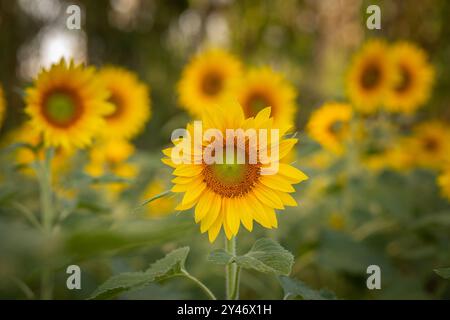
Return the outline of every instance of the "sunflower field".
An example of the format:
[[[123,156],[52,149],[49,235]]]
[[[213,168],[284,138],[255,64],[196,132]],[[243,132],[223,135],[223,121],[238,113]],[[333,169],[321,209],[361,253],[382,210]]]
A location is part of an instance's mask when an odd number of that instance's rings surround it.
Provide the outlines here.
[[[122,299],[127,300],[254,299],[317,300],[340,299],[450,299],[450,23],[450,2],[445,0],[399,1],[339,0],[285,0],[281,1],[193,0],[173,1],[151,0],[71,1],[59,0],[0,1],[0,299]],[[239,147],[240,136],[227,136],[230,131],[246,133]]]

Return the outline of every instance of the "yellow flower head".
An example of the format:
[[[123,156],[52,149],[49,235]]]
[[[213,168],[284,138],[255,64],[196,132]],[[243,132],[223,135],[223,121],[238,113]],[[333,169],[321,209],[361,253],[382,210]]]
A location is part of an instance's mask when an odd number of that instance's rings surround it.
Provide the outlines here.
[[[5,113],[6,109],[6,103],[4,98],[3,89],[1,85],[0,86],[0,129],[3,123]]]
[[[384,150],[380,152],[375,154],[371,154],[365,157],[364,163],[367,168],[372,171],[377,172],[383,169],[387,168],[402,172],[407,171],[415,167],[415,161],[414,157],[411,153],[410,146],[410,138],[402,138],[397,140],[390,146]]]
[[[248,71],[242,79],[236,83],[236,93],[238,100],[242,106],[246,117],[253,117],[264,108],[270,106],[272,109],[272,115],[275,121],[275,125],[284,126],[288,125],[293,126],[296,109],[295,101],[296,97],[296,92],[293,86],[281,74],[274,71],[268,67],[262,67]]]
[[[224,51],[217,49],[210,49],[195,56],[184,69],[182,75],[180,82],[178,84],[179,102],[182,107],[186,109],[194,116],[201,116],[204,109],[214,107],[218,104],[221,104],[228,95],[233,82],[241,76],[241,64],[235,57]]]
[[[438,121],[431,121],[419,125],[414,131],[414,135],[410,138],[407,149],[413,156],[417,165],[424,167],[437,169],[442,167],[446,162],[450,153],[450,131],[447,125]]]
[[[33,162],[44,159],[44,150],[42,149],[35,152],[31,149],[26,147],[19,147],[14,153],[15,163],[21,167],[21,172],[30,176],[34,176],[34,171],[29,167]],[[35,148],[42,143],[42,135],[31,128],[30,123],[27,122],[17,129],[13,130],[8,138],[11,141],[15,143],[24,143]],[[73,155],[73,151],[60,148],[56,148],[51,164],[52,173],[56,179],[61,173],[70,169],[70,160]]]
[[[449,200],[450,200],[450,165],[447,164],[447,166],[443,172],[439,175],[438,180],[438,185],[440,186],[441,190],[441,194]]]
[[[32,87],[26,90],[26,112],[31,118],[31,124],[34,129],[43,133],[45,145],[69,149],[74,147],[81,148],[90,144],[92,139],[104,126],[103,116],[110,112],[112,107],[107,101],[108,93],[106,89],[96,76],[94,68],[90,67],[86,68],[81,65],[74,65],[72,60],[68,65],[62,58],[59,63],[52,65],[49,70],[42,70],[36,79]]]
[[[396,76],[391,57],[387,46],[384,42],[377,40],[373,40],[366,43],[359,53],[354,57],[353,62],[349,70],[347,77],[347,89],[348,95],[357,110],[367,114],[375,112],[380,105],[384,100],[389,90],[395,82]]]
[[[99,141],[90,148],[89,155],[89,159],[90,161],[85,170],[91,175],[96,177],[110,173],[113,173],[124,178],[134,177],[136,172],[135,170],[128,170],[128,165],[126,162],[134,153],[135,149],[133,145],[124,139],[110,139]]]
[[[270,133],[269,145],[262,144],[260,139],[252,141],[245,134],[245,142],[235,144],[235,139],[225,139],[227,129],[241,129],[245,132],[252,128],[257,136],[266,130],[277,129],[273,125],[273,120],[270,116],[271,108],[265,108],[254,117],[246,118],[240,105],[235,103],[205,111],[202,121],[203,132],[207,133],[211,129],[216,129],[221,135],[213,139],[205,134],[201,142],[185,153],[190,163],[180,163],[180,159],[173,150],[183,144],[189,146],[190,139],[183,138],[177,141],[174,148],[166,148],[163,152],[168,158],[164,158],[163,162],[174,168],[173,192],[179,192],[184,194],[183,199],[175,210],[187,210],[195,206],[195,221],[200,224],[201,233],[208,231],[210,241],[214,242],[222,227],[228,239],[237,234],[241,223],[247,230],[252,231],[254,220],[266,228],[278,227],[275,209],[283,210],[285,206],[296,206],[296,200],[289,194],[295,191],[292,185],[307,179],[306,174],[282,161],[296,143],[297,139],[288,139],[282,138],[288,128],[281,129],[277,140]],[[268,154],[269,146],[279,146],[279,152],[261,162],[259,155],[257,161],[251,159],[251,155]],[[239,157],[229,157],[226,151],[227,147],[244,156],[239,162]],[[219,161],[213,162],[204,161],[208,154],[213,154],[219,157]],[[192,125],[188,125],[187,131],[192,132],[196,130]],[[274,165],[278,165],[278,170],[266,171]]]
[[[162,197],[151,202],[146,205],[146,212],[149,217],[160,217],[165,216],[175,211],[175,208],[177,204],[176,200],[170,196],[165,196],[167,197]],[[159,179],[155,179],[147,186],[141,197],[142,201],[144,201],[161,193],[167,190],[166,184],[163,180]]]
[[[108,137],[131,139],[141,132],[150,117],[150,110],[149,89],[144,83],[140,82],[135,74],[122,68],[114,67],[105,67],[98,72],[99,76],[103,81],[110,93],[109,102],[114,105],[114,110],[105,117],[106,121],[106,128],[104,135]]]
[[[318,142],[325,148],[337,154],[342,154],[344,147],[344,143],[350,134],[349,123],[352,117],[352,109],[350,105],[342,103],[327,103],[313,113],[307,125],[307,129],[310,136]]]
[[[393,61],[397,70],[398,77],[395,84],[388,93],[385,104],[386,109],[390,111],[409,113],[413,112],[424,103],[428,100],[434,79],[434,70],[431,65],[427,62],[427,57],[424,51],[410,43],[402,42],[393,46],[391,50]]]

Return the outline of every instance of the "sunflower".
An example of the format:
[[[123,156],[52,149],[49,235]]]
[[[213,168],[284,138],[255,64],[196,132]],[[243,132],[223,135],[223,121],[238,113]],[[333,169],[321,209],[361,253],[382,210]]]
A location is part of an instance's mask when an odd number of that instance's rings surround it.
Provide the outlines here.
[[[109,139],[107,140],[100,140],[92,146],[89,152],[89,163],[86,165],[85,170],[88,174],[94,177],[99,177],[105,175],[111,174],[119,178],[131,179],[137,176],[138,168],[134,164],[127,162],[134,153],[135,149],[133,145],[124,139]],[[121,191],[128,185],[123,182],[115,182],[113,183],[109,183],[109,191],[116,193]]]
[[[390,111],[410,113],[415,111],[419,107],[428,100],[434,79],[434,70],[431,65],[427,62],[427,57],[424,51],[410,43],[403,42],[393,46],[391,50],[393,60],[399,76],[395,85],[391,87],[387,95],[385,105],[386,109]]]
[[[243,108],[246,117],[253,117],[265,107],[272,107],[272,115],[276,125],[282,126],[293,125],[296,108],[295,102],[296,96],[296,92],[293,86],[281,74],[274,71],[268,67],[262,67],[248,71],[241,80],[236,82],[236,95]]]
[[[179,101],[180,105],[186,109],[194,116],[201,116],[203,110],[222,103],[228,95],[233,82],[241,76],[241,64],[235,57],[224,51],[217,49],[211,49],[195,56],[184,69],[182,75],[181,79],[178,84]]]
[[[109,137],[124,138],[129,139],[134,137],[142,131],[145,124],[150,118],[150,109],[149,90],[147,86],[140,81],[135,74],[127,70],[117,67],[105,67],[98,72],[99,76],[103,81],[110,93],[109,102],[114,105],[114,110],[105,117],[107,126],[104,134]]]
[[[395,140],[390,146],[386,147],[386,149],[379,152],[367,155],[363,160],[363,162],[367,169],[372,171],[377,172],[383,169],[388,168],[397,171],[404,172],[409,170],[415,167],[415,161],[414,157],[411,153],[410,146],[410,138],[401,138]]]
[[[149,217],[161,217],[169,214],[173,212],[177,204],[175,199],[169,196],[165,196],[155,200],[150,203],[146,205],[146,212]],[[155,179],[149,183],[142,195],[141,199],[144,201],[167,190],[166,185],[163,180],[159,179]]]
[[[34,130],[28,121],[20,127],[12,131],[7,138],[8,142],[15,143],[23,143],[31,147],[21,147],[16,149],[13,155],[15,162],[23,174],[30,176],[36,175],[30,166],[33,162],[44,159],[44,155],[45,151],[42,149],[38,149],[37,147],[42,144],[42,135]],[[57,178],[64,172],[68,171],[71,166],[71,159],[73,155],[73,150],[68,150],[60,147],[55,149],[54,155],[52,159],[51,166],[52,172],[54,177]],[[37,151],[33,151],[32,148],[36,148]]]
[[[447,125],[438,121],[429,121],[421,124],[415,128],[413,136],[408,139],[406,150],[408,150],[413,156],[417,165],[424,167],[435,169],[441,168],[446,162],[450,153],[450,131]]]
[[[6,108],[6,105],[4,97],[3,90],[2,86],[0,84],[0,129],[3,123],[4,117],[4,116]]]
[[[384,42],[377,40],[373,40],[366,43],[359,53],[354,57],[353,62],[349,70],[347,77],[347,89],[348,95],[357,110],[367,114],[375,112],[385,98],[389,90],[395,82],[396,78],[395,69],[387,46]]]
[[[31,118],[31,124],[34,129],[43,133],[45,145],[56,147],[60,146],[66,149],[84,147],[90,144],[92,139],[101,129],[104,124],[103,116],[111,112],[112,106],[107,102],[108,94],[106,89],[96,76],[94,68],[90,67],[86,68],[81,65],[74,65],[72,60],[68,65],[62,58],[59,63],[51,66],[49,70],[42,70],[35,80],[33,87],[26,89],[26,112]]]
[[[203,121],[203,130],[216,129],[222,134],[212,141],[208,139],[204,140],[201,147],[194,147],[194,155],[183,154],[193,162],[179,164],[179,157],[162,158],[164,163],[174,168],[173,192],[185,193],[181,202],[175,210],[188,210],[195,206],[195,221],[200,224],[201,233],[208,231],[210,243],[216,239],[222,227],[228,239],[237,234],[241,223],[247,230],[252,231],[254,220],[266,228],[277,227],[277,218],[274,209],[282,209],[286,206],[297,206],[296,201],[289,193],[296,191],[291,186],[308,178],[304,173],[284,162],[284,158],[296,144],[297,139],[286,139],[282,137],[288,128],[280,129],[280,139],[270,139],[268,146],[260,143],[249,143],[248,136],[243,145],[237,147],[232,139],[224,139],[227,129],[255,130],[257,136],[266,130],[276,129],[273,125],[273,118],[270,118],[271,107],[261,110],[255,117],[245,118],[241,105],[234,103],[223,107],[219,106],[212,111],[208,109],[204,112]],[[204,160],[210,150],[211,145],[225,156],[227,147],[236,150],[237,154],[244,154],[245,161],[237,161],[229,158],[225,161],[210,162]],[[252,161],[250,156],[256,154],[260,155],[268,150],[269,146],[279,146],[279,157],[270,157],[272,161]],[[162,151],[166,156],[170,157],[175,148],[169,148]],[[189,144],[189,139],[179,139],[175,145],[184,144]],[[267,171],[269,167],[278,164],[278,170]],[[188,132],[194,131],[191,125],[188,125]]]
[[[307,126],[307,131],[312,138],[321,144],[324,148],[333,152],[336,154],[342,154],[344,147],[344,143],[350,133],[349,123],[352,117],[352,109],[350,105],[343,103],[326,103],[312,114]]]
[[[441,194],[445,197],[450,200],[450,166],[448,163],[445,169],[438,177],[438,184],[441,190]]]

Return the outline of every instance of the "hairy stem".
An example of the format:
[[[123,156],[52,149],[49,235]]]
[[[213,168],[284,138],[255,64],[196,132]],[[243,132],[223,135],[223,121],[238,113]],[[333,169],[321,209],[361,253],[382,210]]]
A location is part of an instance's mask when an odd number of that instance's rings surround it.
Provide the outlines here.
[[[239,293],[239,271],[238,266],[234,263],[226,265],[226,296],[228,300],[233,300],[238,299]],[[225,239],[225,248],[226,252],[232,256],[236,256],[236,237],[232,237],[231,239]]]
[[[206,295],[212,300],[217,300],[217,299],[210,289],[198,279],[190,274],[185,270],[184,269],[181,271],[183,275],[184,276],[192,281],[205,292]]]

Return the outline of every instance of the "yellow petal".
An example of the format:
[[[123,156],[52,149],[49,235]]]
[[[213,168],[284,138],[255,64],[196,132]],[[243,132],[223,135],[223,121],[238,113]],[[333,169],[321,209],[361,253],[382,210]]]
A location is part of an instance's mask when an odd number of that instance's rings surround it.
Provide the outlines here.
[[[279,227],[278,226],[278,223],[275,211],[274,209],[269,207],[265,206],[265,211],[266,215],[270,222],[270,225],[275,228]]]
[[[252,212],[250,207],[249,209],[248,206],[244,205],[245,199],[243,198],[235,198],[232,206],[236,212],[240,212],[239,213],[242,223],[247,230],[251,232],[253,228],[253,218],[251,212]]]
[[[276,191],[276,192],[278,196],[285,206],[297,206],[297,203],[295,199],[289,194],[284,192],[278,191]]]
[[[267,107],[258,112],[258,113],[255,117],[255,126],[258,128],[262,127],[263,123],[269,120],[271,112],[271,107]]]
[[[214,198],[212,201],[211,206],[209,212],[208,211],[206,215],[201,221],[201,232],[203,233],[211,227],[220,214],[221,210],[221,200],[219,196],[213,193],[214,194]]]
[[[264,227],[270,229],[271,225],[269,220],[266,216],[264,206],[252,192],[250,192],[245,196],[245,200],[241,203],[248,207],[246,209],[248,213],[249,211],[247,210],[251,210],[254,219],[260,224]]]
[[[187,205],[191,203],[196,203],[198,199],[202,193],[205,189],[206,188],[206,184],[202,182],[201,184],[195,187],[191,188],[188,189],[185,194],[183,198],[182,203],[183,205]]]
[[[173,168],[177,168],[178,164],[177,166],[170,158],[162,158],[161,161],[162,162],[167,165]]]
[[[294,192],[295,190],[288,181],[281,176],[279,175],[262,175],[259,180],[261,183],[270,188],[276,190],[286,192]]]
[[[307,175],[298,169],[294,167],[284,163],[280,163],[279,165],[279,169],[278,173],[282,175],[288,179],[293,183],[298,183],[300,182],[308,179]]]
[[[223,223],[222,218],[221,216],[218,216],[216,220],[210,228],[209,227],[208,234],[209,240],[211,243],[214,242],[218,235],[220,231],[221,227]]]
[[[195,222],[197,223],[203,219],[205,217],[209,210],[214,199],[214,193],[209,191],[206,191],[199,200],[196,206],[195,211]]]
[[[286,140],[282,140],[279,145],[279,160],[283,159],[284,157],[288,155],[291,150],[295,145],[298,141],[298,139],[284,139]]]
[[[235,211],[235,207],[233,206],[234,202],[233,199],[224,199],[224,209],[227,225],[229,226],[230,230],[233,235],[236,235],[239,229],[240,221],[239,217],[239,213]]]
[[[188,177],[192,177],[201,174],[202,170],[203,170],[203,166],[199,165],[178,165],[176,169],[173,172],[174,175],[179,176]]]
[[[284,209],[283,205],[281,201],[275,192],[269,188],[268,188],[261,184],[258,184],[253,190],[253,192],[258,199],[264,204],[267,206],[278,209]]]

